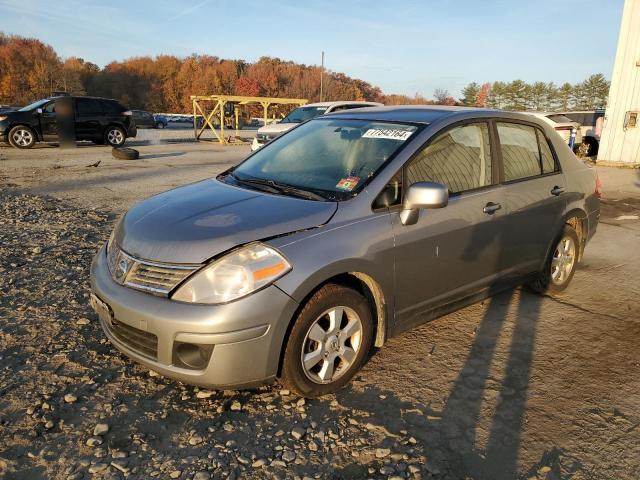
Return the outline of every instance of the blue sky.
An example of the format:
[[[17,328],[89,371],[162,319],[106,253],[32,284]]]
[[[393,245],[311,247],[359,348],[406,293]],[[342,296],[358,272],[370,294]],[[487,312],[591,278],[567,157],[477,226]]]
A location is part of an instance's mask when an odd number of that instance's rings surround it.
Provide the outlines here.
[[[262,56],[272,56],[307,64],[320,64],[320,52],[324,49],[326,67],[370,82],[381,87],[385,93],[422,94],[430,98],[436,88],[447,89],[456,97],[467,82],[521,79],[531,81],[578,82],[595,72],[611,77],[623,0],[434,0],[412,1],[390,0],[297,0],[193,0],[187,1],[139,0],[100,2],[88,0],[72,0],[56,2],[49,0],[0,0],[0,31],[36,37],[52,45],[61,56],[78,56],[102,65],[129,57],[165,53],[180,56],[201,53],[253,61]]]

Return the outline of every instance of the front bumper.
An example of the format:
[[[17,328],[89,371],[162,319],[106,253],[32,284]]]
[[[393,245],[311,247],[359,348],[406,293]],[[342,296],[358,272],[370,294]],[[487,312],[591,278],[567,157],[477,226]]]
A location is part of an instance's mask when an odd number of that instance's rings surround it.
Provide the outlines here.
[[[274,285],[270,286],[254,294],[230,303],[219,305],[186,304],[134,290],[120,285],[113,281],[107,266],[104,246],[94,258],[91,268],[91,288],[98,301],[92,303],[99,316],[102,328],[113,345],[120,351],[134,360],[165,376],[190,384],[213,388],[233,388],[253,386],[268,382],[276,376],[284,337],[290,320],[293,316],[298,304]],[[198,369],[185,368],[176,364],[176,347],[184,342],[211,347],[210,357],[205,367]],[[157,340],[155,356],[148,348],[140,348],[141,343],[156,336]],[[100,302],[108,306],[108,316],[100,307]],[[115,330],[113,325],[121,325],[125,329]],[[131,336],[114,333],[124,331]]]

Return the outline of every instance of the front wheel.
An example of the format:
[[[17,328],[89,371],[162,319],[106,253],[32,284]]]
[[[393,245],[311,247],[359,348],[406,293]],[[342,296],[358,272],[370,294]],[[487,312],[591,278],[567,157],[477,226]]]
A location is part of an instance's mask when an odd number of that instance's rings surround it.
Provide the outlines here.
[[[327,284],[318,290],[305,305],[295,321],[285,349],[283,365],[280,383],[302,396],[311,398],[335,392],[348,383],[365,362],[372,344],[373,330],[371,309],[368,301],[359,293],[353,289],[334,284]]]
[[[543,271],[538,274],[538,278],[532,282],[530,286],[536,291],[540,293],[548,293],[552,294],[559,293],[565,290],[573,278],[578,261],[580,244],[579,238],[575,229],[569,225],[565,225],[562,233],[556,242],[545,264]]]
[[[104,136],[106,144],[107,143],[113,147],[117,147],[122,146],[125,142],[126,138],[126,134],[124,130],[120,127],[116,126],[109,126],[106,130]]]
[[[21,149],[27,149],[31,148],[35,145],[36,139],[35,132],[31,128],[24,126],[16,126],[10,130],[9,135],[9,142],[13,147]]]

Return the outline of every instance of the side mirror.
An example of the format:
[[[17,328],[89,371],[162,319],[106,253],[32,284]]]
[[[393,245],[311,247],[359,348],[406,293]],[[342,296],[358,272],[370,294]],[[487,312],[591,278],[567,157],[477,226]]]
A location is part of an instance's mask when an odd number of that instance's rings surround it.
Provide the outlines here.
[[[43,113],[43,109],[42,108],[38,108],[37,111],[38,114],[42,114]]]
[[[420,209],[433,209],[442,208],[448,205],[449,192],[447,187],[441,184],[433,182],[418,182],[411,185],[406,192],[403,202],[403,207],[400,216],[401,221],[403,225],[410,225],[414,224],[418,221]]]

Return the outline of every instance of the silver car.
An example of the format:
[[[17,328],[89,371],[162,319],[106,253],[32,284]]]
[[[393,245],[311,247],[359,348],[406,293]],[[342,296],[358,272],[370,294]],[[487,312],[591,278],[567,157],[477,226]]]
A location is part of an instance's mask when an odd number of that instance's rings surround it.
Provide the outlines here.
[[[313,397],[333,392],[345,385],[364,364],[374,347],[381,347],[392,336],[503,289],[526,282],[538,291],[556,293],[566,288],[599,220],[599,192],[594,171],[578,160],[554,130],[543,121],[529,115],[481,109],[406,106],[368,108],[321,116],[295,127],[222,174],[154,196],[134,206],[120,220],[106,245],[97,254],[91,267],[92,304],[110,341],[122,352],[159,373],[190,384],[222,388],[250,387],[276,379],[302,396]]]

